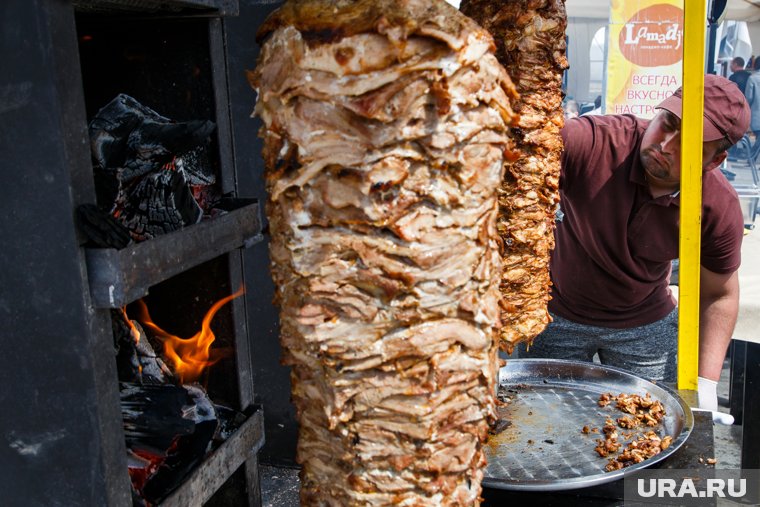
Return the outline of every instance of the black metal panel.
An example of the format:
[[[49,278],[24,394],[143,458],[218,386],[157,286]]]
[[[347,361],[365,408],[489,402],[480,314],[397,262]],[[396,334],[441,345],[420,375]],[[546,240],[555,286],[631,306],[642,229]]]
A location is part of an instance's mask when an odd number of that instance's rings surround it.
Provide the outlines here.
[[[746,345],[746,380],[744,392],[744,402],[742,438],[741,465],[743,469],[760,469],[760,344],[749,342]],[[759,500],[760,491],[755,493],[754,501]]]
[[[175,14],[209,11],[215,15],[236,15],[238,11],[237,0],[73,0],[74,7],[80,12],[92,12],[100,14],[107,13],[168,13]]]
[[[730,364],[729,399],[730,412],[735,420],[734,424],[741,425],[743,421],[746,364],[747,342],[740,340],[732,340],[730,346],[731,355]]]
[[[260,455],[261,462],[282,465],[294,465],[297,437],[297,427],[294,408],[290,402],[290,370],[280,364],[279,326],[278,310],[272,305],[274,289],[269,270],[261,267],[269,265],[268,240],[265,227],[265,241],[245,251],[244,257],[246,278],[248,319],[250,332],[256,391],[256,401],[264,406],[267,441]],[[282,2],[240,0],[240,17],[223,19],[226,36],[230,109],[233,126],[233,138],[238,188],[242,195],[255,196],[265,203],[266,197],[263,180],[264,164],[261,156],[262,144],[257,134],[262,123],[250,117],[257,95],[247,82],[245,71],[254,68],[259,50],[255,40],[256,30],[263,21]]]
[[[0,19],[5,20],[0,39],[4,70],[0,75],[0,150],[3,154],[3,169],[0,173],[1,232],[6,242],[0,252],[0,314],[3,348],[0,370],[2,416],[0,420],[0,488],[3,505],[19,506],[126,505],[130,504],[124,442],[119,433],[121,426],[112,340],[96,338],[106,322],[92,312],[87,296],[84,260],[74,224],[74,210],[79,200],[94,197],[84,175],[91,174],[73,12],[67,3],[50,0],[6,0],[0,3]]]
[[[221,179],[220,184],[222,193],[227,193],[236,189],[236,185],[231,128],[232,128],[229,109],[228,82],[225,48],[226,42],[222,21],[218,18],[209,21],[209,44],[215,107],[216,113],[217,136],[219,145]]]
[[[235,347],[235,358],[238,376],[239,406],[244,411],[255,402],[254,393],[253,364],[251,354],[251,344],[249,340],[250,333],[247,320],[246,303],[247,296],[232,301],[231,308],[234,325]],[[229,257],[229,271],[232,287],[244,280],[243,267],[243,252],[232,252]],[[255,287],[245,289],[256,291]]]

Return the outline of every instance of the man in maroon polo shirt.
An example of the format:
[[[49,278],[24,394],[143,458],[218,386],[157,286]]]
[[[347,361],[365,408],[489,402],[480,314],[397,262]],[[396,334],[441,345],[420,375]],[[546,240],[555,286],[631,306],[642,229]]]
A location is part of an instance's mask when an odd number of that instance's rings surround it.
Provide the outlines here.
[[[676,302],[668,286],[672,259],[678,259],[681,119],[681,88],[658,106],[659,111],[651,122],[628,115],[585,116],[567,121],[562,133],[565,146],[560,183],[561,210],[556,232],[556,246],[550,264],[553,286],[549,308],[554,320],[535,341],[529,356],[589,360],[598,352],[601,362],[621,367],[650,379],[674,381],[676,372],[677,326]],[[726,159],[726,151],[742,137],[749,126],[750,112],[742,93],[733,83],[719,76],[706,75],[705,88],[702,207],[699,382],[700,407],[717,410],[716,386],[738,312],[739,291],[738,274],[743,227],[743,218],[737,194],[717,167]]]

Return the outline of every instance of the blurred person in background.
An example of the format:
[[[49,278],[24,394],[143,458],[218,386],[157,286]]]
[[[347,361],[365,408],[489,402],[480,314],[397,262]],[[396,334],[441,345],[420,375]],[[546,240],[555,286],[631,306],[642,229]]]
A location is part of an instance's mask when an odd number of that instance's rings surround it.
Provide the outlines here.
[[[573,118],[578,117],[580,110],[577,101],[570,99],[565,102],[564,107],[564,116],[566,120]]]
[[[751,116],[750,129],[748,130],[752,131],[755,137],[755,141],[752,148],[753,152],[759,147],[760,137],[760,72],[757,71],[760,67],[760,58],[755,57],[754,60],[754,70],[750,75],[746,83],[745,95],[750,108]]]
[[[735,57],[730,64],[730,69],[732,73],[729,77],[729,80],[735,83],[746,96],[746,87],[747,81],[751,74],[749,70],[745,69],[745,60],[741,57]]]

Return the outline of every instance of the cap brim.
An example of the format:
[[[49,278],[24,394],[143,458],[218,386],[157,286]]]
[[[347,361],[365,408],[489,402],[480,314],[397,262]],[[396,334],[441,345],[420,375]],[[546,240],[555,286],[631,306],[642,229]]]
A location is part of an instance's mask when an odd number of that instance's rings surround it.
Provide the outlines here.
[[[672,95],[660,103],[657,107],[657,109],[664,109],[675,115],[680,119],[682,119],[682,98],[675,95]],[[713,141],[725,138],[725,135],[718,130],[712,122],[703,116],[703,141]]]

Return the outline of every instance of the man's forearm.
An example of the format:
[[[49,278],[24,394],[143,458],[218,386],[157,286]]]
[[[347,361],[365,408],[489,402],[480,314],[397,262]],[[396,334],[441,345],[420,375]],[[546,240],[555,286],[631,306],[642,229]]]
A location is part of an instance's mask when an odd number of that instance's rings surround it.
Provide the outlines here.
[[[738,313],[738,293],[714,299],[703,299],[701,304],[700,321],[699,376],[714,380],[719,379],[727,348],[732,336]]]
[[[726,356],[726,350],[736,323],[737,305],[727,302],[719,301],[711,304],[701,312],[699,327],[699,376],[715,380],[720,379],[720,372],[723,367],[723,360]]]

